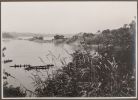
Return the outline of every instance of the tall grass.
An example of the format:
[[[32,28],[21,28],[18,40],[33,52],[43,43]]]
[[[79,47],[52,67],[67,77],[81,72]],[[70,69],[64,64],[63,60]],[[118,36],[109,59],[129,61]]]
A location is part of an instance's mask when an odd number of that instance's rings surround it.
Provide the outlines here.
[[[111,57],[100,55],[93,55],[93,56],[87,51],[87,47],[82,51],[75,51],[72,55],[72,62],[69,63],[61,69],[56,71],[51,78],[47,78],[46,81],[43,82],[45,86],[43,88],[42,86],[37,88],[35,91],[37,95],[37,96],[42,97],[48,96],[57,97],[81,97],[79,96],[86,97],[110,97],[115,96],[113,97],[128,96],[134,96],[135,94],[135,77],[130,71],[130,73],[122,71],[120,71],[120,68],[126,68],[124,67],[128,65],[123,64],[125,63],[119,64],[118,64],[115,58],[116,57]],[[84,45],[82,46],[87,46],[85,45]],[[39,83],[38,86],[40,86]]]
[[[134,48],[133,48],[135,43],[132,42],[132,38],[133,38],[130,31],[131,27],[129,28],[118,28],[120,29],[110,31],[110,30],[102,32],[101,37],[103,48],[98,48],[97,52],[99,54],[91,55],[90,51],[92,51],[88,48],[90,48],[91,44],[89,44],[86,38],[82,37],[82,41],[80,42],[81,50],[79,50],[75,51],[72,55],[72,61],[63,67],[54,74],[52,78],[48,78],[45,82],[46,82],[46,87],[42,89],[43,88],[37,88],[36,90],[37,96],[41,96],[64,97],[128,97],[135,96],[136,91],[135,86],[136,86],[135,69],[134,59],[132,60],[133,57],[132,56],[134,52],[132,52]],[[122,46],[121,48],[120,50],[120,46]]]

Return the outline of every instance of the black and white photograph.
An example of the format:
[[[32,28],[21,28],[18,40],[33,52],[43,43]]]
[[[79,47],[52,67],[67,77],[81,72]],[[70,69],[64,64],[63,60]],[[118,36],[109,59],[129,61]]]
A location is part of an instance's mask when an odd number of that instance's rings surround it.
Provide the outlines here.
[[[117,98],[133,99],[137,98],[137,1],[41,1],[21,2],[15,1],[17,2],[1,2],[1,95],[3,99],[54,99],[74,99],[110,99]]]

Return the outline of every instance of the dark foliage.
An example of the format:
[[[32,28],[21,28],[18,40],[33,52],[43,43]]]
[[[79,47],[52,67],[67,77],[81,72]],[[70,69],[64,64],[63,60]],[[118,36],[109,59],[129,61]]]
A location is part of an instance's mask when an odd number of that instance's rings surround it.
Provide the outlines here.
[[[3,89],[3,96],[6,97],[25,97],[26,95],[27,94],[23,92],[20,88],[21,87],[13,87],[11,84],[8,88],[8,86],[4,86]]]
[[[94,58],[87,53],[77,52],[76,51],[73,55],[73,61],[68,64],[68,65],[63,67],[62,69],[57,71],[56,75],[52,78],[47,79],[46,84],[45,82],[46,85],[43,89],[40,87],[36,89],[36,91],[38,95],[36,96],[50,96],[65,97],[69,97],[90,96],[94,97],[109,96],[134,96],[135,94],[135,89],[134,87],[135,79],[132,73],[128,73],[123,71],[120,71],[120,67],[124,67],[124,65],[120,66],[117,63],[114,58],[110,59],[106,59],[108,58],[98,56]]]
[[[55,34],[54,39],[64,39],[64,36],[62,35],[56,35]]]
[[[84,50],[82,51],[78,51],[74,52],[72,56],[73,60],[68,65],[57,71],[57,72],[52,78],[48,78],[44,83],[45,83],[45,87],[43,88],[40,87],[36,89],[37,96],[42,96],[63,97],[81,97],[79,96],[88,97],[128,97],[135,96],[135,79],[136,81],[135,75],[134,68],[135,70],[135,65],[131,59],[133,58],[134,61],[134,59],[133,52],[132,53],[133,49],[132,47],[134,46],[133,35],[130,33],[133,32],[130,27],[125,27],[114,30],[105,30],[100,34],[96,36],[92,36],[95,40],[89,41],[88,43],[88,39],[84,38],[83,43]],[[98,55],[93,55],[93,57],[87,49],[88,45],[94,44],[93,43],[93,41],[98,45],[103,43],[103,47],[98,49]],[[85,37],[87,37],[87,34],[84,34]]]

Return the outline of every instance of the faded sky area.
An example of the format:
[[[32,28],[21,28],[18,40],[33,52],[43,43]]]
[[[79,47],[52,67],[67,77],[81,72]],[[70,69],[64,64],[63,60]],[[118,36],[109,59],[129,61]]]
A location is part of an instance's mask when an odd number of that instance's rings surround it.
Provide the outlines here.
[[[108,1],[100,2],[89,1],[85,2],[69,2],[65,1],[67,2],[2,2],[1,5],[1,29],[2,31],[15,32],[25,32],[44,33],[51,34],[60,33],[64,34],[84,32],[91,32],[95,33],[98,30],[111,29],[118,28],[126,24],[130,23],[133,18],[137,15],[137,2],[129,2],[131,1],[120,2],[114,1],[116,2],[106,2]]]

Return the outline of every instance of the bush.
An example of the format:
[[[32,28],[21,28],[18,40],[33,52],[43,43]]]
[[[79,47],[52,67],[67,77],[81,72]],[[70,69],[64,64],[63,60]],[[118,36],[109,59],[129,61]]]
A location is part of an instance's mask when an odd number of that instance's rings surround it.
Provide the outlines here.
[[[135,94],[135,90],[134,86],[135,81],[134,76],[130,73],[124,72],[122,69],[120,72],[120,67],[123,67],[124,65],[125,64],[119,65],[118,65],[115,59],[116,58],[109,59],[105,57],[101,56],[96,56],[94,57],[90,55],[90,54],[86,52],[76,51],[77,52],[73,53],[73,61],[68,64],[68,65],[63,67],[62,69],[57,71],[57,72],[52,78],[48,78],[46,82],[45,80],[46,87],[42,89],[41,87],[36,89],[36,91],[38,95],[36,96],[40,96],[67,97],[78,97],[82,96],[91,97],[112,96],[134,96]]]
[[[20,87],[14,87],[11,85],[8,87],[6,84],[3,88],[3,96],[6,97],[25,97],[26,95],[26,93],[21,90]]]

